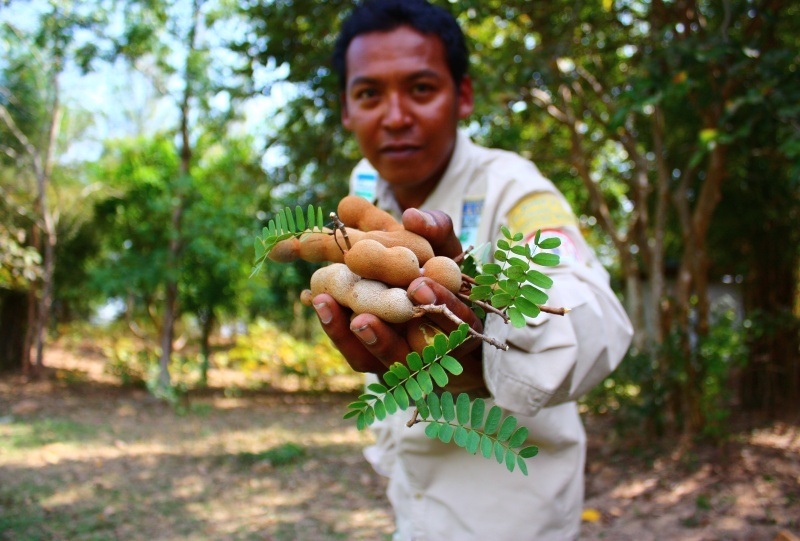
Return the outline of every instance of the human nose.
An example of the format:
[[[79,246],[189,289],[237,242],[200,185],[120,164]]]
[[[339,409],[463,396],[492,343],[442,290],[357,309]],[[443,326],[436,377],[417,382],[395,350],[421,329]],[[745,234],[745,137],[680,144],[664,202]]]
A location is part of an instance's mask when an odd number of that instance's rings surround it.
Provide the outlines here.
[[[411,122],[411,116],[401,96],[397,94],[389,94],[386,105],[386,109],[383,120],[384,127],[388,129],[395,129],[407,127]]]

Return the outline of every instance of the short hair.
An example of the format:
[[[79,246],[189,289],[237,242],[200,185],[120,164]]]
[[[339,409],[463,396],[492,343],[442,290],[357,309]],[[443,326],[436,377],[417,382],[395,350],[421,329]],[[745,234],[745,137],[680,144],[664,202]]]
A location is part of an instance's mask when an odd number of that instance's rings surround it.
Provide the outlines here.
[[[440,38],[444,46],[447,63],[456,88],[468,71],[468,53],[464,35],[454,16],[444,8],[430,4],[427,0],[362,0],[344,21],[334,46],[332,58],[333,67],[339,78],[340,88],[345,90],[347,82],[346,52],[351,42],[359,35],[372,32],[387,32],[402,26],[408,26],[424,34],[434,35]]]

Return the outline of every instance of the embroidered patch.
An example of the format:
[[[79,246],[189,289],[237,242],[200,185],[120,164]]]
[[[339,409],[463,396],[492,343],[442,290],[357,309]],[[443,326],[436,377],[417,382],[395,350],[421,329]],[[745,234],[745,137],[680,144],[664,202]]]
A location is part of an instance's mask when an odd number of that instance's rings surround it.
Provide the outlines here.
[[[562,242],[557,248],[541,251],[552,253],[560,257],[560,265],[572,264],[581,260],[578,250],[574,243],[568,235],[562,231],[556,230],[542,230],[540,236],[540,241],[549,238],[557,238]],[[529,244],[535,238],[535,231],[525,237],[524,242]]]
[[[480,224],[480,219],[484,204],[484,199],[475,199],[471,200],[465,200],[463,204],[461,226],[459,240],[465,249],[470,246],[475,247],[477,242],[478,231]]]
[[[508,215],[509,228],[512,233],[521,232],[533,232],[540,230],[557,228],[569,225],[576,225],[577,221],[573,213],[557,195],[550,192],[537,192],[526,197],[517,203]]]

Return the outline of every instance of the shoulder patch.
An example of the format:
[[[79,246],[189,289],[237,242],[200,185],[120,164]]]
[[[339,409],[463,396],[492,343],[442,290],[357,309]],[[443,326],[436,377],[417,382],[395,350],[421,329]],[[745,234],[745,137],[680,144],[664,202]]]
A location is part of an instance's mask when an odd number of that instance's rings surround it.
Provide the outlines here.
[[[556,194],[549,192],[537,192],[527,196],[518,202],[508,214],[508,224],[512,233],[520,232],[525,233],[534,232],[538,230],[553,229],[571,225],[577,225],[577,221],[572,211]]]

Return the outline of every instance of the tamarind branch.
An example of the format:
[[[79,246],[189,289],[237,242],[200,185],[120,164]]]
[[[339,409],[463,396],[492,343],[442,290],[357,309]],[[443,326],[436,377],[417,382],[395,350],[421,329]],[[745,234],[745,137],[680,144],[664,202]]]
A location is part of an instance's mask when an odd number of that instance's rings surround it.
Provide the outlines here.
[[[418,416],[419,410],[415,407],[413,411],[413,414],[411,418],[406,424],[407,427],[411,428],[411,427],[419,422]]]
[[[340,231],[345,242],[346,248],[349,251],[352,247],[345,225],[341,221],[337,213],[335,212],[330,212],[330,217],[333,223],[334,233],[334,238],[336,238],[336,230]]]
[[[563,316],[570,312],[572,309],[561,307],[557,308],[544,305],[537,305],[542,312]]]
[[[433,305],[432,304],[415,306],[413,318],[432,313],[443,315],[449,319],[457,325],[465,323],[448,308],[444,305]],[[480,333],[469,327],[469,333],[473,336],[480,339],[493,346],[504,351],[508,351],[509,346],[496,340],[493,338]]]
[[[472,303],[480,307],[486,312],[490,312],[495,314],[501,317],[505,323],[509,323],[509,318],[504,312],[485,302],[477,300],[471,300],[467,294],[458,293],[457,296],[466,302]]]
[[[466,258],[467,254],[469,254],[474,248],[474,246],[470,245],[461,253],[453,258],[454,261],[459,264]]]

